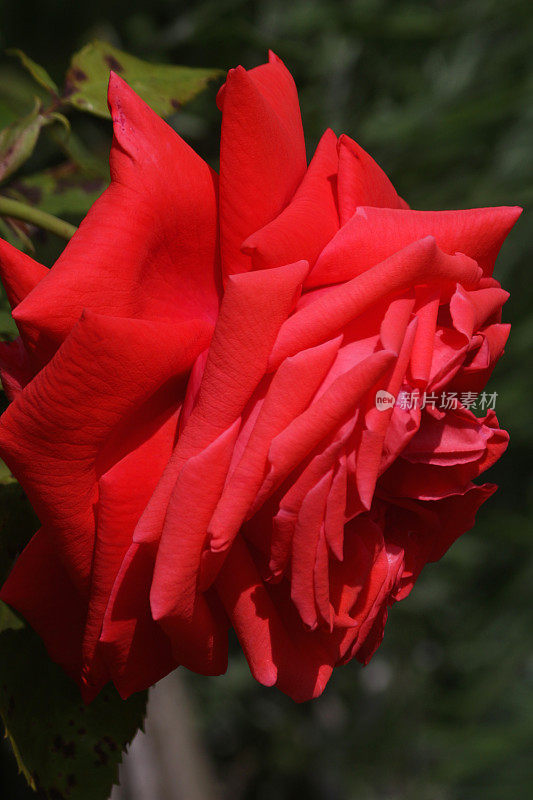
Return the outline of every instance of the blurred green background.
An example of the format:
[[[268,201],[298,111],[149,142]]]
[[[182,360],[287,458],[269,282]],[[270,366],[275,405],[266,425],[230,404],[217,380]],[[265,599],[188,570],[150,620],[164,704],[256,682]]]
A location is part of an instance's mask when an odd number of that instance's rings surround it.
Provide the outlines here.
[[[325,127],[350,134],[375,156],[412,207],[425,209],[520,203],[526,210],[502,252],[495,274],[512,294],[504,315],[514,325],[507,352],[489,383],[498,394],[496,413],[511,435],[510,450],[489,476],[501,489],[479,514],[476,528],[455,545],[440,564],[428,567],[410,598],[393,608],[382,648],[365,670],[354,663],[336,671],[323,697],[300,707],[278,692],[255,685],[236,646],[227,676],[217,679],[183,676],[194,703],[194,721],[213,768],[223,800],[293,800],[514,800],[533,796],[533,627],[532,623],[533,563],[532,399],[533,295],[533,244],[527,210],[533,203],[533,6],[529,0],[358,0],[335,2],[324,0],[204,0],[180,3],[170,0],[112,0],[70,4],[56,0],[3,0],[0,5],[0,48],[21,47],[60,83],[72,52],[96,36],[148,60],[226,69],[241,62],[247,68],[263,61],[270,46],[286,61],[298,84],[309,155]],[[214,85],[170,121],[216,167],[219,120]],[[17,776],[12,755],[0,750],[0,796],[12,800],[34,796]],[[109,147],[109,123],[81,116],[72,123],[94,151]],[[28,173],[54,165],[55,150],[42,146],[24,168]],[[61,245],[50,236],[38,243],[38,256],[48,264]],[[0,66],[10,65],[15,80],[16,66],[2,53]]]

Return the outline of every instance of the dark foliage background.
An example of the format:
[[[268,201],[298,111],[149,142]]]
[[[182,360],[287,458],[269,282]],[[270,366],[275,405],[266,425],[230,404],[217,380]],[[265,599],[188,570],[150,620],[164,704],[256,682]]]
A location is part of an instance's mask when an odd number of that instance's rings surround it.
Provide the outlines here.
[[[337,670],[322,699],[301,706],[254,683],[236,647],[228,674],[219,680],[185,676],[198,712],[197,724],[214,765],[224,799],[255,800],[306,798],[310,800],[503,800],[529,797],[533,791],[533,631],[531,613],[533,581],[532,395],[533,298],[532,285],[533,242],[527,210],[533,204],[533,7],[528,0],[340,0],[202,0],[188,3],[169,0],[118,0],[68,4],[59,0],[2,0],[0,24],[0,48],[21,47],[61,81],[71,53],[96,35],[148,60],[227,68],[241,63],[248,68],[264,60],[269,46],[287,62],[298,84],[309,153],[325,126],[352,135],[377,158],[403,195],[416,209],[521,203],[527,209],[501,254],[496,276],[512,294],[504,316],[515,324],[507,352],[489,384],[498,393],[497,414],[511,433],[511,448],[490,477],[502,488],[479,515],[476,529],[456,544],[441,563],[427,568],[411,598],[393,608],[382,648],[366,670],[355,664]],[[178,130],[216,166],[218,127],[214,86],[171,120]],[[0,796],[15,800],[30,796],[19,779],[8,751],[1,753]],[[108,148],[109,124],[81,117],[73,122],[93,148]],[[54,156],[44,146],[32,158],[27,171],[51,165]],[[49,262],[60,245],[44,239],[38,256]]]

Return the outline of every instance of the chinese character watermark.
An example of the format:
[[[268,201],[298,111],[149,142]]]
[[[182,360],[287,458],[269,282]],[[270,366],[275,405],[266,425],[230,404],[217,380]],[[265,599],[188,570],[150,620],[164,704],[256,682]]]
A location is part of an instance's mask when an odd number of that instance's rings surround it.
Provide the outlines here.
[[[396,398],[389,392],[385,390],[380,390],[376,393],[375,404],[378,410],[383,411],[396,406],[404,410],[423,409],[428,408],[444,410],[454,410],[458,408],[460,403],[465,409],[483,411],[494,410],[498,396],[498,392],[488,393],[484,391],[480,393],[469,391],[459,392],[443,391],[438,394],[434,392],[421,392],[417,389],[410,391],[401,390]]]

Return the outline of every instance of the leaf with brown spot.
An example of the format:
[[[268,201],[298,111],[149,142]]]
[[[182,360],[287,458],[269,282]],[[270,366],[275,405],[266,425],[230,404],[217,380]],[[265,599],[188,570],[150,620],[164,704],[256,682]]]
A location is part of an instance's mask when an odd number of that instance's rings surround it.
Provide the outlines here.
[[[11,123],[0,132],[0,183],[4,180],[21,166],[31,155],[34,149],[41,129],[46,122],[40,111],[40,106],[38,102],[32,112],[26,116]]]
[[[91,206],[108,185],[108,181],[98,177],[88,177],[74,164],[67,162],[51,169],[22,178],[11,182],[6,192],[15,199],[34,205],[46,212],[58,217],[81,217],[85,215]]]
[[[65,116],[57,112],[43,112],[39,100],[36,100],[35,107],[31,113],[14,121],[0,131],[0,182],[4,181],[11,175],[32,155],[41,130],[45,126],[59,121],[67,130],[69,127],[69,123]]]
[[[67,800],[97,800],[109,797],[123,752],[143,722],[147,693],[140,693],[125,701],[109,686],[88,706],[82,705],[78,688],[48,656],[41,641],[31,629],[8,630],[0,634],[0,713],[21,769],[44,798]]]
[[[208,82],[221,76],[223,72],[217,69],[207,69],[146,62],[122,51],[105,42],[96,40],[87,45],[73,56],[67,75],[63,95],[64,100],[79,109],[103,117],[109,117],[107,102],[107,87],[111,70],[119,73],[140,96],[161,116],[168,116],[185,104],[206,88]]]

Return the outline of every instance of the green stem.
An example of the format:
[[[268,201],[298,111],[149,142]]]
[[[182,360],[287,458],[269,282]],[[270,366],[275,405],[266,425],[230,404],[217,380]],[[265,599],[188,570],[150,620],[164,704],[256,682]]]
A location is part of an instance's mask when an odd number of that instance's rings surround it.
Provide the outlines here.
[[[0,195],[0,216],[6,216],[24,221],[46,230],[64,239],[70,239],[77,230],[76,226],[34,207],[18,201]]]

